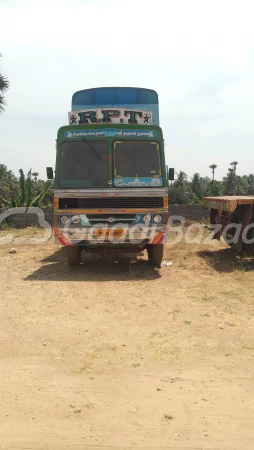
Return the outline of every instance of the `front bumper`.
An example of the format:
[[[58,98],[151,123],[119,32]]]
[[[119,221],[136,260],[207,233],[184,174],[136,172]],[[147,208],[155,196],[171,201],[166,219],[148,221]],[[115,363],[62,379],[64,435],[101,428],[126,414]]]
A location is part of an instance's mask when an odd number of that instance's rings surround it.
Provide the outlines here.
[[[168,225],[153,225],[149,226],[138,224],[130,227],[115,225],[111,227],[75,227],[71,226],[65,227],[54,227],[54,233],[57,243],[61,245],[85,245],[108,244],[115,244],[119,245],[128,243],[129,244],[139,244],[143,243],[158,244],[163,244],[167,242],[168,230]]]

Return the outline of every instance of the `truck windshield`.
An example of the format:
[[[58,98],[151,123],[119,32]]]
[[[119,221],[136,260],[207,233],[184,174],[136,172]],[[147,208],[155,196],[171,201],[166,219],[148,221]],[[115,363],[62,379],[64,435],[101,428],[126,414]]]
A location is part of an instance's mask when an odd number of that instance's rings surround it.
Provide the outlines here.
[[[128,187],[141,185],[148,186],[157,186],[162,185],[161,163],[160,158],[160,146],[158,142],[140,141],[114,141],[114,185],[117,186],[129,186]]]
[[[84,140],[80,141],[73,141],[69,142],[65,141],[61,143],[59,165],[59,187],[107,187],[108,183],[107,152],[108,146],[107,141],[91,140]]]

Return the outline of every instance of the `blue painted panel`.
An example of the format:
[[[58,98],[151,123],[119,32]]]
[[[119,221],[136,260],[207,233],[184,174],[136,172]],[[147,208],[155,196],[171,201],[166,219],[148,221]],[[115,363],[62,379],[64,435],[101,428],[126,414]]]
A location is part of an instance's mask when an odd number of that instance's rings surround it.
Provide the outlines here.
[[[72,101],[72,106],[78,106],[84,104],[98,105],[111,104],[126,104],[124,105],[133,104],[158,104],[158,97],[157,93],[153,90],[141,88],[123,87],[107,87],[103,88],[97,88],[82,90],[77,92],[73,94]]]
[[[115,108],[120,107],[130,109],[152,110],[153,116],[153,125],[159,125],[158,96],[156,92],[149,89],[125,87],[110,87],[106,88],[98,88],[82,90],[75,93],[72,98],[72,111],[75,111],[85,109],[94,109],[97,107],[102,107]]]
[[[138,89],[124,88],[118,88],[116,91],[116,102],[128,105],[129,104],[138,104],[139,102],[138,91],[139,93]]]
[[[94,89],[94,104],[100,104],[100,103],[104,104],[105,103],[109,103],[109,104],[113,102],[116,103],[116,93],[115,88],[108,88],[106,89]]]

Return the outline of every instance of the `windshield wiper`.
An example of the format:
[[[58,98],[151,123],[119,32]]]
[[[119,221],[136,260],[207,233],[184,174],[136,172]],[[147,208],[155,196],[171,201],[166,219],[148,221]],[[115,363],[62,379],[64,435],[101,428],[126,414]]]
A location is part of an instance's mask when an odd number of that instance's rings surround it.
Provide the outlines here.
[[[84,136],[83,139],[87,144],[91,150],[92,150],[94,154],[101,163],[103,164],[103,162],[98,155],[93,147],[90,145],[89,140],[87,140]]]

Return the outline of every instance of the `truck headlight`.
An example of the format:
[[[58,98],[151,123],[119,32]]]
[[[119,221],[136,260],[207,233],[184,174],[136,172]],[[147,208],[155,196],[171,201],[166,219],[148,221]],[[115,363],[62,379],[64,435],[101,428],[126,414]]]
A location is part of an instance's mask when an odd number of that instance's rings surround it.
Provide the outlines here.
[[[72,223],[77,224],[80,222],[80,217],[76,215],[72,217]]]
[[[160,215],[155,215],[154,218],[154,222],[157,223],[157,224],[162,222],[162,216]]]
[[[60,220],[62,224],[66,224],[68,222],[69,218],[68,216],[64,215],[65,216],[61,216]]]
[[[145,215],[144,214],[143,221],[145,223],[149,223],[151,220],[151,215],[149,214]]]

